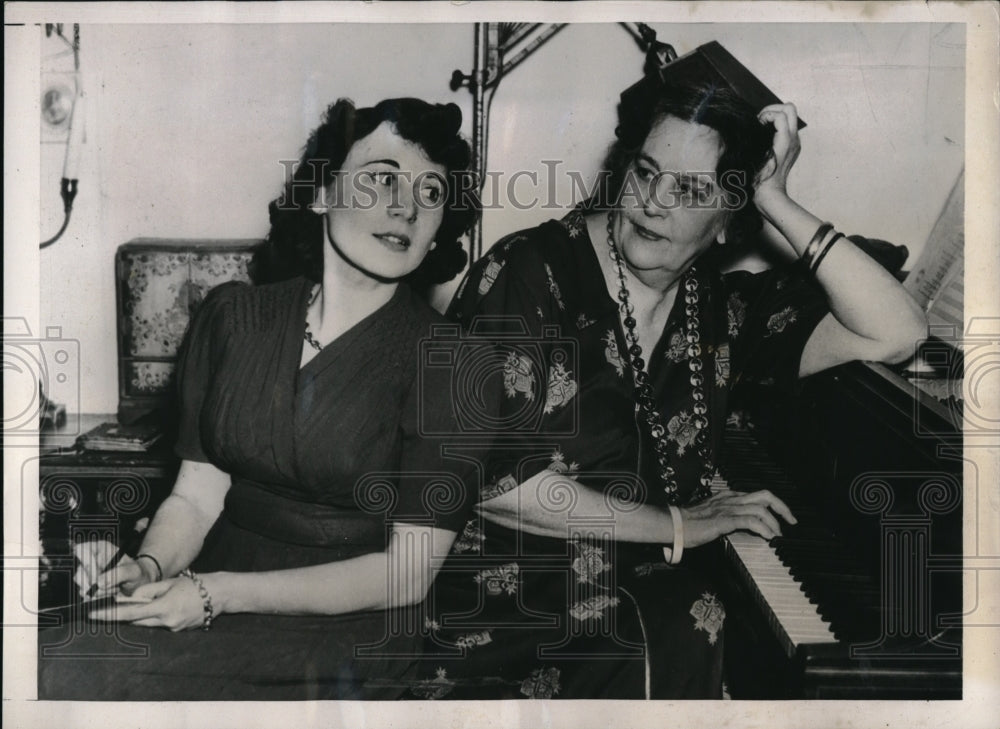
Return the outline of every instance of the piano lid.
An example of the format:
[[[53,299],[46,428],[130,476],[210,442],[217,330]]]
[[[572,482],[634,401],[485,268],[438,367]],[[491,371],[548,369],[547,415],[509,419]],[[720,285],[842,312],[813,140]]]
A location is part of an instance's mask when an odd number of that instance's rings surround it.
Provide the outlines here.
[[[906,372],[901,376],[885,365],[875,362],[866,362],[865,366],[880,378],[915,402],[917,406],[926,408],[944,421],[953,424],[958,432],[961,433],[962,421],[961,409],[963,381],[961,377],[933,377],[915,376]]]

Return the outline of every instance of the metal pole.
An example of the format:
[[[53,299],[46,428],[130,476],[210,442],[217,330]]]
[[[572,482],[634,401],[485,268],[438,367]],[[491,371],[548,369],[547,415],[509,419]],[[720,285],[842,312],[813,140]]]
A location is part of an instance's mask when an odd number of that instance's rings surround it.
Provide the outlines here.
[[[503,76],[507,74],[539,48],[553,36],[564,28],[568,24],[553,24],[539,34],[519,52],[509,60],[505,60],[502,65],[502,73],[497,77]]]
[[[487,149],[487,143],[485,111],[485,85],[488,66],[489,45],[488,40],[488,25],[484,23],[475,23],[474,64],[469,84],[473,95],[473,125],[472,136],[473,158],[473,169],[478,176],[478,181],[481,192],[485,178]],[[470,249],[470,260],[474,261],[481,257],[483,250],[482,223],[480,219],[476,224],[471,234]]]

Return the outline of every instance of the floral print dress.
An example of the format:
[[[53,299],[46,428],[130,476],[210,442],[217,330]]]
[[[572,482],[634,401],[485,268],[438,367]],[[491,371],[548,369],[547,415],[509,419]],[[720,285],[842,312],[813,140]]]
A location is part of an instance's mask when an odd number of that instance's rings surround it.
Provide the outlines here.
[[[708,570],[699,567],[699,549],[687,550],[680,566],[667,566],[660,547],[614,541],[615,512],[642,502],[665,504],[665,495],[653,468],[651,437],[636,415],[625,342],[616,304],[608,293],[580,208],[561,219],[506,237],[472,267],[448,312],[473,337],[486,337],[497,346],[492,368],[480,368],[476,387],[502,389],[502,409],[480,499],[484,501],[508,491],[543,470],[571,476],[606,495],[608,519],[591,525],[593,538],[549,538],[507,528],[478,517],[466,523],[433,587],[423,676],[410,690],[422,698],[720,698],[724,610]],[[702,355],[713,451],[719,453],[732,388],[741,381],[790,388],[796,380],[803,345],[827,310],[823,294],[798,266],[761,273],[719,274],[708,253],[697,265],[700,286]],[[684,331],[684,303],[679,296],[660,340],[647,358],[649,375],[664,422],[679,487],[689,495],[703,465],[694,447],[693,402]],[[550,488],[539,488],[541,504],[521,507],[565,510],[574,518],[570,494],[553,479]]]

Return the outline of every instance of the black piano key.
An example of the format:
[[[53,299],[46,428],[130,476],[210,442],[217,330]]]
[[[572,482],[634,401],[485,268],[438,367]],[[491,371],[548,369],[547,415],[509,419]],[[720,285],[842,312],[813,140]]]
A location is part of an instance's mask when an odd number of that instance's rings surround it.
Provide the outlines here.
[[[767,489],[783,500],[797,518],[797,524],[781,523],[782,535],[771,540],[770,544],[810,602],[815,605],[819,614],[830,623],[836,640],[846,642],[863,642],[879,635],[883,617],[881,590],[869,563],[850,550],[850,542],[839,537],[829,523],[829,515],[820,510],[803,485],[794,483],[783,470],[762,455],[762,450],[748,434],[736,433],[735,444],[731,443],[727,432],[727,456],[723,471],[731,490],[748,492]]]
[[[833,555],[823,552],[808,553],[803,551],[793,552],[782,550],[777,550],[778,555],[782,562],[794,574],[798,573],[805,575],[816,573],[833,573],[851,575],[868,575],[866,566],[849,555],[841,556]]]
[[[860,659],[850,652],[851,645],[877,646],[886,640],[913,640],[899,621],[914,621],[913,606],[891,604],[895,590],[913,589],[906,575],[884,574],[879,517],[858,513],[847,494],[857,474],[938,471],[961,475],[961,461],[940,463],[941,443],[961,443],[961,432],[940,422],[931,438],[915,427],[918,402],[906,394],[906,382],[895,388],[886,386],[887,371],[875,377],[866,365],[849,365],[830,375],[807,380],[801,400],[786,423],[772,422],[759,443],[753,428],[727,429],[720,467],[733,490],[751,491],[767,488],[790,507],[800,523],[781,525],[782,536],[769,542],[777,555],[831,628],[836,642],[799,646],[796,659],[783,676],[767,662],[755,662],[750,657],[768,654],[767,646],[755,645],[741,657],[749,666],[750,687],[761,694],[745,693],[738,698],[788,698],[773,686],[788,686],[801,680],[800,696],[818,698],[961,698],[961,661],[952,654],[907,658],[899,663]],[[961,554],[961,508],[934,520],[930,554]],[[961,589],[944,587],[936,574],[937,583],[929,597],[928,614],[937,617],[954,605],[961,611]],[[890,479],[901,514],[913,508],[916,498],[905,479]],[[790,471],[779,468],[763,444],[766,440]],[[928,408],[920,404],[919,425],[934,421]],[[761,674],[784,680],[755,682]],[[911,646],[904,641],[889,651]],[[752,566],[746,568],[747,580],[754,573]],[[772,609],[764,605],[765,618]]]

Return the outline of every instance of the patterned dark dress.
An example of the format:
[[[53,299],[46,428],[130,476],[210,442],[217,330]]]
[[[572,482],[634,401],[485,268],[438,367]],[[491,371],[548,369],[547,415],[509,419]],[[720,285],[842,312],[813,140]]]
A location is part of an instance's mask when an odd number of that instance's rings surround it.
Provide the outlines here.
[[[699,550],[687,550],[680,566],[667,566],[660,547],[593,539],[556,539],[534,536],[475,517],[467,523],[435,585],[428,647],[414,695],[430,698],[720,698],[724,610],[709,574],[699,567]],[[544,469],[567,474],[606,494],[643,477],[629,497],[633,502],[666,503],[652,464],[652,440],[636,414],[617,305],[609,295],[579,208],[562,219],[504,238],[471,269],[448,313],[475,333],[493,332],[503,365],[481,385],[503,390],[502,416],[513,422],[529,403],[543,403],[540,422],[530,424],[523,438],[498,441],[488,457],[482,501],[507,491]],[[797,267],[760,273],[719,273],[707,254],[697,264],[701,293],[701,341],[713,449],[721,448],[731,388],[742,380],[788,388],[794,385],[804,344],[827,309],[821,290]],[[662,336],[646,362],[665,423],[678,482],[688,493],[703,467],[694,447],[693,402],[684,336],[684,297],[678,297]],[[517,332],[540,348],[548,372],[533,371],[517,347]],[[564,493],[553,487],[545,507],[574,513]],[[608,522],[613,525],[614,511],[628,506],[609,507]],[[508,329],[510,347],[496,333]]]
[[[184,459],[211,463],[233,476],[223,512],[192,567],[199,572],[273,570],[330,562],[384,550],[391,521],[431,525],[459,531],[467,520],[482,478],[473,460],[442,457],[442,439],[423,434],[456,432],[449,395],[450,372],[433,370],[418,376],[419,349],[431,326],[444,320],[402,284],[390,301],[331,343],[300,369],[306,306],[311,284],[302,278],[262,287],[226,283],[211,292],[193,320],[179,363],[180,434],[175,452]],[[163,629],[78,623],[39,632],[40,698],[109,700],[394,698],[405,689],[398,679],[410,676],[420,647],[420,607],[399,613],[363,612],[340,616],[221,615],[208,633],[196,630],[173,634]],[[399,630],[408,621],[419,629]]]

